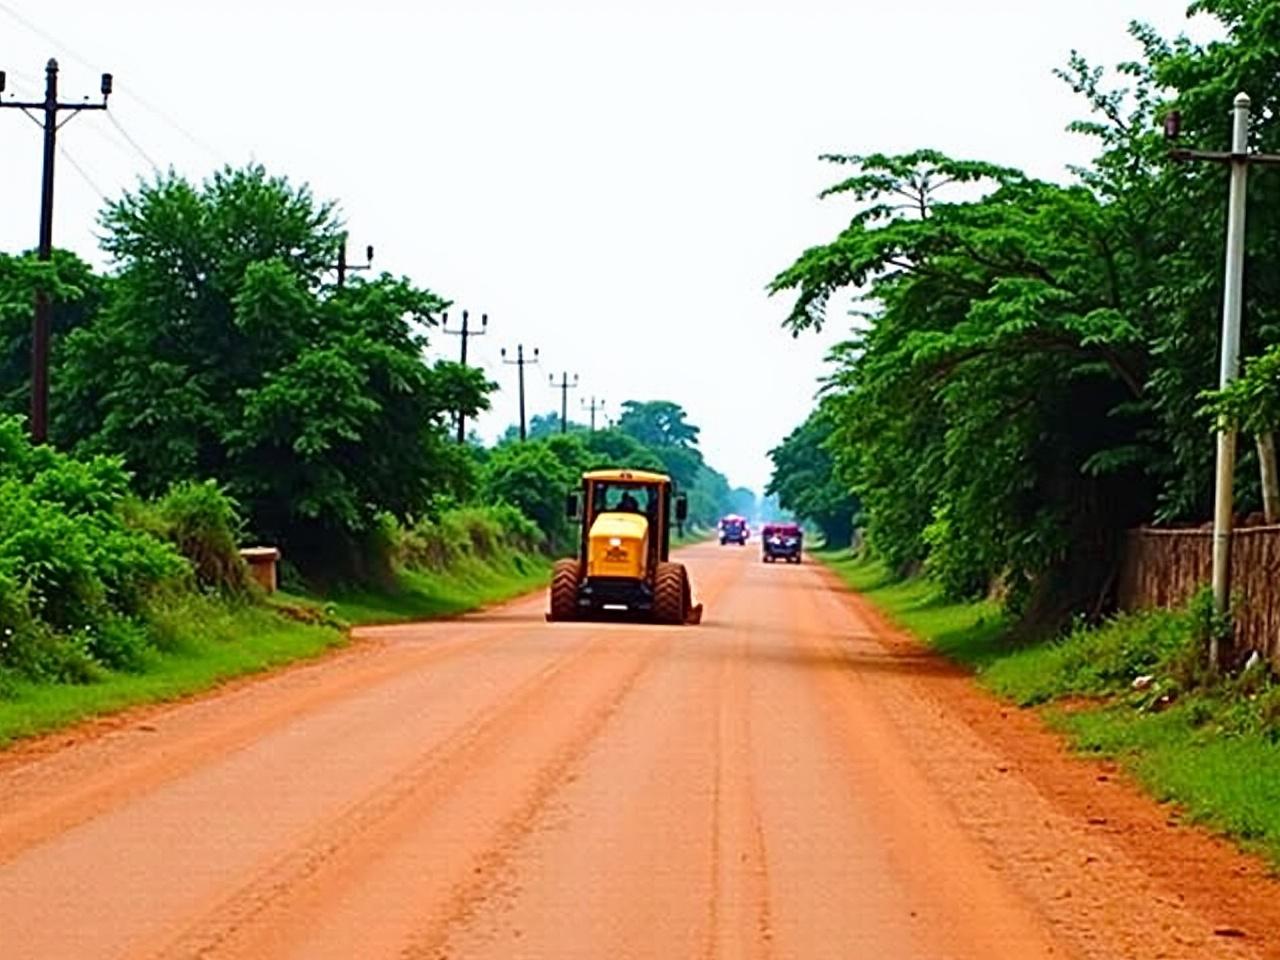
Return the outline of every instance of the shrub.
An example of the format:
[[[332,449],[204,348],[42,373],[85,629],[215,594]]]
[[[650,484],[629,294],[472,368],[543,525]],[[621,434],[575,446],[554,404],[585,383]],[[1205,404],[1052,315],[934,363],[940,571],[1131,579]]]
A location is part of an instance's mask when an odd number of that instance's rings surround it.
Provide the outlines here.
[[[437,518],[424,518],[407,529],[398,529],[396,548],[397,562],[406,568],[439,571],[465,558],[492,559],[505,553],[517,555],[536,551],[543,540],[541,530],[517,509],[508,505],[460,507],[444,511]]]
[[[142,622],[149,598],[158,591],[184,583],[192,569],[172,545],[125,522],[130,480],[116,459],[98,457],[81,461],[46,447],[31,447],[17,419],[0,417],[0,641],[0,663],[35,678],[67,682],[88,682],[101,675],[103,666],[138,668],[148,644]]]
[[[181,482],[173,485],[157,505],[157,512],[162,519],[168,536],[187,559],[192,563],[197,581],[204,587],[241,593],[247,589],[249,581],[247,568],[239,553],[237,542],[243,527],[236,502],[221,489],[215,481]]]

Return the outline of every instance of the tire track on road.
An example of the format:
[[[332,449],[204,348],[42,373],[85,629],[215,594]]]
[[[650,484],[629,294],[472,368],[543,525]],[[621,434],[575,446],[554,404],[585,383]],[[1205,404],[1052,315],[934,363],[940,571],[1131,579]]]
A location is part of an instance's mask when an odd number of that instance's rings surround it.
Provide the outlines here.
[[[721,657],[714,739],[715,762],[713,796],[711,879],[704,960],[729,957],[735,960],[769,960],[773,956],[768,859],[755,782],[749,669],[751,642],[755,632],[747,623],[734,623],[735,637]]]
[[[339,869],[347,859],[369,851],[377,851],[390,839],[379,834],[404,828],[406,817],[426,815],[442,795],[460,786],[459,778],[449,773],[507,732],[511,717],[534,712],[565,674],[593,656],[603,641],[598,638],[549,663],[535,675],[464,721],[448,736],[431,747],[373,791],[312,831],[308,839],[265,868],[231,895],[210,906],[184,933],[157,949],[146,950],[139,954],[159,958],[216,957],[232,946],[234,940],[263,922],[278,904],[297,897],[327,869]]]
[[[403,674],[435,666],[477,650],[484,644],[512,638],[462,635],[421,650],[402,646],[371,651],[372,662],[351,664],[331,660],[323,671],[310,664],[297,670],[313,670],[317,682],[246,713],[232,723],[171,737],[160,727],[179,711],[198,704],[169,707],[129,733],[140,751],[122,758],[115,744],[83,776],[69,782],[66,775],[29,785],[25,791],[10,783],[7,792],[10,808],[0,814],[0,868],[32,847],[110,811],[140,794],[153,791],[215,760],[226,757],[339,700],[352,697]],[[31,768],[0,774],[0,782],[34,777]],[[76,746],[90,753],[103,746],[99,739]],[[259,694],[277,678],[263,678],[250,694]]]

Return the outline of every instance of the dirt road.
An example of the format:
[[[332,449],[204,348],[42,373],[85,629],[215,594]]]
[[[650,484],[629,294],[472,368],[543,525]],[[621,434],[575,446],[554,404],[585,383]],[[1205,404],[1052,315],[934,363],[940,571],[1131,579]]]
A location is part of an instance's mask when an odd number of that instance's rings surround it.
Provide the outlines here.
[[[540,597],[455,622],[368,630],[365,642],[333,658],[193,703],[136,714],[112,727],[17,749],[0,764],[0,956],[7,958],[763,958],[1114,958],[1280,956],[1280,888],[1255,865],[1143,799],[1114,772],[1067,757],[1031,717],[1002,709],[957,672],[892,635],[817,567],[761,566],[754,550],[704,545],[684,552],[708,612],[701,628],[544,624]]]

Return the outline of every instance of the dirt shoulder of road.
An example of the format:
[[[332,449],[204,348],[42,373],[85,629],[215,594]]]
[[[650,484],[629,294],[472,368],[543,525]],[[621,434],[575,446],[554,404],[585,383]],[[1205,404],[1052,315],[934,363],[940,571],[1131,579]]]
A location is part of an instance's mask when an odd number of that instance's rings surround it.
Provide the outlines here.
[[[15,759],[40,756],[67,745],[147,723],[148,718],[179,703],[220,696],[287,671],[345,654],[363,627],[374,624],[445,619],[473,613],[543,589],[547,570],[541,558],[523,558],[519,564],[476,561],[439,574],[405,574],[396,590],[349,592],[335,597],[276,595],[263,604],[241,605],[207,602],[208,620],[190,617],[183,623],[184,641],[175,652],[156,655],[139,672],[107,671],[94,682],[84,684],[17,682],[0,697],[0,768]]]
[[[1229,840],[1197,824],[1188,823],[1175,805],[1157,802],[1116,763],[1074,753],[1066,736],[1050,728],[1039,711],[1006,703],[981,687],[970,670],[939,654],[863,596],[849,589],[836,572],[822,565],[822,578],[860,618],[872,625],[880,643],[894,657],[911,664],[910,674],[923,695],[934,699],[949,722],[960,722],[1002,758],[993,772],[995,781],[1012,772],[1031,782],[1038,793],[1069,820],[1086,826],[1088,833],[1125,852],[1181,906],[1213,918],[1212,936],[1219,939],[1248,941],[1280,931],[1280,886],[1272,869],[1262,858],[1243,851]],[[974,783],[974,790],[981,794],[990,784]],[[1082,864],[1091,864],[1090,854],[1081,850]],[[1270,946],[1266,955],[1280,957],[1280,950]]]

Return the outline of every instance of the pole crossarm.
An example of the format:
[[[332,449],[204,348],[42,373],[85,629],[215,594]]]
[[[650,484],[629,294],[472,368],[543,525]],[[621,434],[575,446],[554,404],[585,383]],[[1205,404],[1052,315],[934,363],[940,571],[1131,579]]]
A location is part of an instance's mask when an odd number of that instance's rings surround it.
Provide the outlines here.
[[[337,262],[329,265],[329,269],[334,269],[337,273],[338,288],[344,287],[347,273],[371,270],[373,265],[374,249],[372,245],[366,245],[366,262],[362,264],[348,264],[346,251],[348,238],[346,233],[342,233],[338,249]]]
[[[1236,162],[1244,162],[1250,165],[1275,166],[1280,164],[1280,155],[1276,154],[1252,153],[1237,153],[1226,151],[1211,151],[1177,148],[1169,151],[1168,156],[1178,162],[1190,162],[1197,161],[1230,164]]]

